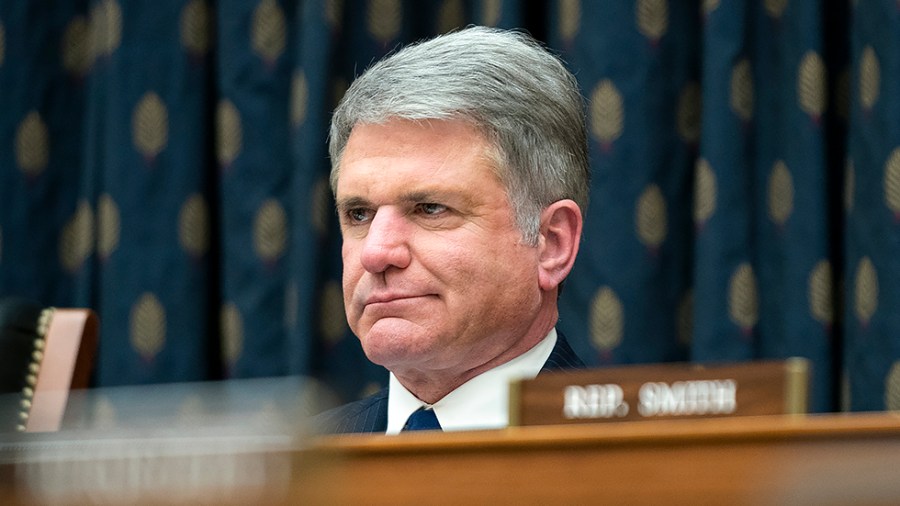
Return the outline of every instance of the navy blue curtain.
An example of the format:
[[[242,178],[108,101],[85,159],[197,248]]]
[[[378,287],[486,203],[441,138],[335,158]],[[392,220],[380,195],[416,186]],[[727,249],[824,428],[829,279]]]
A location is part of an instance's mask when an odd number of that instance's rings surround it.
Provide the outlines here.
[[[812,409],[818,411],[900,409],[900,83],[900,7],[892,0],[829,3],[821,0],[621,0],[616,2],[493,0],[135,0],[48,1],[0,3],[0,295],[21,295],[49,305],[93,307],[103,320],[95,384],[111,385],[303,374],[320,378],[347,400],[383,385],[387,373],[366,360],[344,320],[340,286],[340,242],[328,182],[326,134],[331,111],[348,85],[366,66],[402,44],[471,24],[525,29],[548,44],[574,71],[585,96],[594,176],[582,251],[562,299],[560,327],[591,365],[677,361],[735,361],[802,356],[813,363]]]

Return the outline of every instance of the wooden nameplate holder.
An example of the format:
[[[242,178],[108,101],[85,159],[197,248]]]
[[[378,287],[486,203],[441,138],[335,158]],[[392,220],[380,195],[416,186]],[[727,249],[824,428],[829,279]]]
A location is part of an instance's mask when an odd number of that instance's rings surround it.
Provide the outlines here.
[[[802,358],[791,358],[786,360],[714,365],[680,363],[649,365],[640,365],[545,373],[533,379],[513,382],[510,387],[510,426],[547,425],[647,420],[806,413],[808,402],[809,362]]]

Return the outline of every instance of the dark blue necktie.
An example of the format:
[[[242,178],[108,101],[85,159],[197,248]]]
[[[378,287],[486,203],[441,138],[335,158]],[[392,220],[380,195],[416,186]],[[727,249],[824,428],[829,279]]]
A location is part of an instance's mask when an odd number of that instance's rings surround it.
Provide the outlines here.
[[[435,414],[433,409],[428,409],[422,407],[411,414],[403,428],[402,431],[435,430],[442,430],[441,426]]]

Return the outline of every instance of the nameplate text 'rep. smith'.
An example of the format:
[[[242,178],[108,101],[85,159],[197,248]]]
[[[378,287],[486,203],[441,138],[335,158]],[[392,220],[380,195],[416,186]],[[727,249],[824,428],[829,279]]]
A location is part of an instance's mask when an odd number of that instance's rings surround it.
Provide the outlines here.
[[[510,395],[510,425],[537,425],[636,420],[806,413],[808,398],[808,362],[800,357],[787,360],[714,365],[670,364],[627,366],[541,374],[538,378],[512,383]]]

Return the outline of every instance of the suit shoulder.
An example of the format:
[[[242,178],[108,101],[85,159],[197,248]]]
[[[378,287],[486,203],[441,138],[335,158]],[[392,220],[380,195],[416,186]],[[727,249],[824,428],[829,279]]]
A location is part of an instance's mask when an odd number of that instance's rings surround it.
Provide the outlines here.
[[[585,367],[585,363],[582,361],[571,347],[562,332],[558,332],[557,341],[542,370],[546,371],[553,370],[560,370],[577,369]]]
[[[377,432],[386,429],[388,388],[384,389],[368,397],[327,410],[313,417],[311,422],[316,433],[323,434],[331,434],[365,432]]]

